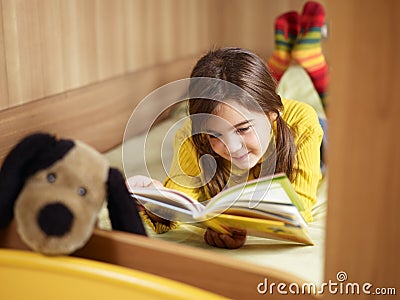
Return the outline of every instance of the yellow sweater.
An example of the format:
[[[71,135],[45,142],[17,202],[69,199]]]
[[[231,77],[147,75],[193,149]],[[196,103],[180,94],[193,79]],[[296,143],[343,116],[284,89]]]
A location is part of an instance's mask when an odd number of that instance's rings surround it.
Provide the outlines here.
[[[312,221],[311,209],[315,205],[317,189],[320,180],[322,176],[320,169],[320,147],[323,135],[323,132],[318,120],[317,114],[313,108],[307,104],[293,100],[282,99],[284,110],[281,116],[295,132],[295,141],[297,148],[296,162],[294,166],[296,175],[295,179],[292,183],[303,204],[305,209],[302,213],[307,222]],[[195,148],[190,139],[191,131],[190,120],[187,120],[183,126],[177,132],[175,136],[174,149],[174,157],[168,177],[164,183],[166,187],[184,192],[198,201],[208,200],[210,197],[202,192],[201,186],[200,173],[200,169]],[[175,223],[170,226],[166,226],[161,224],[153,224],[146,214],[142,214],[147,223],[158,233],[164,232],[177,226]],[[249,179],[253,179],[250,175]]]

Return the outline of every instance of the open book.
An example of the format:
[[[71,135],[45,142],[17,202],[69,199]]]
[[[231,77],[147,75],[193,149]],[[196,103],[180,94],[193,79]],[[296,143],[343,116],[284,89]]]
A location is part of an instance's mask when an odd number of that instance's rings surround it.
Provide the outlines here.
[[[223,191],[205,203],[196,201],[185,194],[175,190],[164,188],[137,188],[131,189],[133,197],[148,210],[154,214],[168,220],[186,223],[203,227],[210,227],[219,233],[229,233],[228,228],[235,228],[246,229],[248,235],[295,242],[310,245],[314,244],[307,232],[307,225],[300,213],[304,209],[291,183],[284,173],[257,179],[231,187]]]

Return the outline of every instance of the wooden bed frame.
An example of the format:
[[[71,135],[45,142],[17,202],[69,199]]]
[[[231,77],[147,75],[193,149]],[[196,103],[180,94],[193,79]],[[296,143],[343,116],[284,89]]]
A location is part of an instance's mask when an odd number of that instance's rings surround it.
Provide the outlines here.
[[[397,55],[400,43],[395,37],[400,35],[400,28],[396,22],[400,15],[399,5],[396,0],[388,1],[391,5],[356,0],[349,3],[326,3],[332,28],[332,34],[327,42],[327,52],[332,70],[328,112],[329,126],[329,206],[327,226],[325,280],[334,279],[339,271],[346,271],[351,282],[369,282],[376,286],[387,287],[394,286],[400,294],[400,261],[396,258],[400,245],[400,228],[397,215],[400,210],[399,194],[400,143],[392,129],[398,127],[398,113],[400,109],[399,92],[394,83],[400,81],[400,64]],[[0,111],[0,157],[2,158],[19,139],[28,133],[39,130],[49,131],[58,135],[83,140],[103,152],[121,144],[124,127],[134,106],[150,91],[164,83],[186,77],[195,60],[195,56],[157,66],[92,85],[85,88]],[[236,260],[205,251],[118,232],[109,232],[98,230],[84,248],[77,252],[77,256],[109,262],[178,280],[232,298],[251,298],[261,295],[256,292],[257,284],[266,278],[272,282],[302,282],[302,280],[279,271],[241,263]],[[12,227],[0,232],[0,247],[26,249]],[[288,299],[289,295],[267,295],[272,299]],[[379,69],[378,73],[371,58],[379,57]],[[84,110],[78,105],[83,101],[89,104]],[[380,42],[378,46],[372,37],[380,36]],[[339,299],[347,295],[336,295]]]
[[[161,276],[181,282],[233,299],[251,299],[268,296],[272,299],[286,299],[288,295],[281,295],[273,290],[271,295],[269,290],[265,295],[258,292],[256,287],[261,283],[265,283],[266,278],[269,285],[277,285],[284,282],[287,286],[293,282],[301,287],[305,281],[293,275],[275,269],[262,267],[208,251],[189,247],[168,242],[116,231],[95,230],[94,234],[85,246],[76,252],[73,256],[110,263]],[[23,243],[16,232],[15,221],[5,230],[0,230],[0,247],[30,251],[28,247]],[[303,295],[301,299],[315,299],[314,295]],[[264,290],[264,285],[259,288]]]

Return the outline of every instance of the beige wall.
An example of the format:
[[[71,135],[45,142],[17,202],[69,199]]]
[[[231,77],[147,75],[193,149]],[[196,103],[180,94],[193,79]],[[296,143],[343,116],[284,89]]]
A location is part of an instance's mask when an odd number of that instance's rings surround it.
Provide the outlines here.
[[[2,0],[1,5],[0,24],[3,28],[0,40],[0,65],[1,91],[0,107],[4,108],[24,103],[132,72],[161,63],[190,55],[209,47],[210,41],[214,40],[215,31],[211,30],[214,21],[208,11],[211,1],[180,1],[70,0]]]
[[[237,46],[249,48],[266,59],[273,49],[273,20],[278,14],[291,8],[300,10],[305,1],[245,0],[97,0],[0,0],[0,110],[71,90],[164,63],[192,56],[200,55],[210,48],[224,46]]]

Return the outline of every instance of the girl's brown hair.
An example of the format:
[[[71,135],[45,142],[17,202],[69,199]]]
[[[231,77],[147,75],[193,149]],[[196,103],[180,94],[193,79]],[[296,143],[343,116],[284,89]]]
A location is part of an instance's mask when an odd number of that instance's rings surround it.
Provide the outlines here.
[[[210,51],[198,61],[191,73],[191,78],[200,77],[204,77],[220,79],[228,82],[242,89],[252,97],[266,114],[273,113],[277,113],[276,160],[275,173],[282,172],[286,173],[290,180],[293,180],[295,175],[293,171],[294,162],[297,149],[294,140],[293,133],[286,123],[279,115],[283,110],[283,105],[280,97],[276,92],[276,83],[265,64],[258,56],[251,52],[240,48],[223,48],[216,50]],[[215,175],[207,183],[203,188],[210,196],[214,196],[224,188],[230,175],[230,167],[223,161],[225,160],[214,153],[208,140],[204,134],[198,134],[200,125],[195,123],[192,118],[192,140],[196,147],[199,158],[206,154],[213,155],[217,164]],[[191,116],[202,113],[207,114],[214,114],[220,102],[212,99],[196,98],[189,98],[189,113]],[[244,97],[239,97],[235,99],[250,110],[254,110],[254,106]],[[255,166],[253,171],[257,177],[260,171]],[[205,172],[210,169],[206,166],[202,165],[202,171]],[[213,88],[218,94],[221,90],[214,86]],[[208,177],[209,173],[202,176]],[[203,161],[202,164],[208,164]]]

